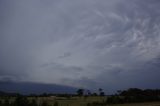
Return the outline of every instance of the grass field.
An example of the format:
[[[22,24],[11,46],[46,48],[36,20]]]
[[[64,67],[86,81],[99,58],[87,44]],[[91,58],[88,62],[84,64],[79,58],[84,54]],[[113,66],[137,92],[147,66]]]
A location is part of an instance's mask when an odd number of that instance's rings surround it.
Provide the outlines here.
[[[128,104],[122,104],[110,105],[106,105],[109,106],[160,106],[160,102],[149,102],[147,103],[134,103],[130,104],[132,103]]]
[[[67,99],[69,98],[55,97],[39,97],[38,96],[37,101],[40,103],[44,101],[48,101],[46,102],[51,105],[55,103],[55,101],[57,101],[59,105],[57,106],[87,106],[87,103],[99,102],[103,102],[106,101],[107,98],[105,97],[74,97]],[[160,106],[160,102],[148,102],[144,103],[137,103],[121,104],[109,104],[105,106]],[[32,99],[34,98],[29,98]]]
[[[45,101],[49,104],[51,104],[49,105],[56,103],[54,102],[58,102],[59,106],[87,106],[87,103],[100,102],[104,102],[106,99],[106,97],[73,97],[69,98],[59,97],[40,97],[36,98],[29,98],[30,100],[35,99],[37,100],[38,104],[40,104]]]
[[[54,106],[55,102],[58,102],[58,106],[87,106],[88,103],[98,102],[101,103],[105,102],[107,99],[107,97],[100,97],[96,96],[94,97],[72,97],[68,98],[62,97],[28,97],[29,102],[30,101],[34,100],[33,99],[37,101],[38,104],[43,104],[41,103],[45,102],[50,106]],[[102,105],[104,106],[160,106],[160,102],[147,102],[143,103],[137,103],[121,104],[112,104]],[[14,98],[10,98],[10,101],[14,101]],[[101,105],[97,105],[100,106],[101,106]],[[90,106],[92,106],[91,104]]]

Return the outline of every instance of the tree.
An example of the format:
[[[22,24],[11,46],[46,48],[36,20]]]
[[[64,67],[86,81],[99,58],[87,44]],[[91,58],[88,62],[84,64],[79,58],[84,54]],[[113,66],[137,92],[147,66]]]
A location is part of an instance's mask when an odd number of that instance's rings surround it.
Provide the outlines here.
[[[91,91],[89,90],[87,90],[87,95],[90,96],[91,95]]]
[[[99,96],[104,96],[106,94],[104,93],[102,88],[97,89],[99,90]]]
[[[77,93],[79,96],[83,96],[84,93],[84,89],[79,89],[78,88]]]
[[[92,96],[98,96],[98,95],[95,91],[93,94],[92,92]]]
[[[105,94],[102,90],[102,92],[100,92],[100,96],[105,96]]]

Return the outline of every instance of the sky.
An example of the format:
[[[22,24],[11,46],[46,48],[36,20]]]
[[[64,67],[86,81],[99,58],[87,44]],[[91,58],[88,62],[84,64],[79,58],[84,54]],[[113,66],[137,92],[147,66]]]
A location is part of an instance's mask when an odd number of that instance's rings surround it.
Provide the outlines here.
[[[100,87],[108,91],[112,90],[123,89],[134,87],[143,88],[160,88],[160,10],[160,0],[0,0],[0,81],[27,82],[33,82],[51,84],[57,84],[92,89],[96,89]]]

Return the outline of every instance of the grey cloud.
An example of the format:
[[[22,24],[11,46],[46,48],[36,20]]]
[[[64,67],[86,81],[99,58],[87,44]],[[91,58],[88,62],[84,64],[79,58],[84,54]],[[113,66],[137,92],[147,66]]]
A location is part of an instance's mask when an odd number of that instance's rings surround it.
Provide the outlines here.
[[[63,58],[71,56],[71,53],[67,52],[62,55],[58,57],[60,58]]]
[[[131,87],[158,87],[159,74],[159,63],[160,45],[159,40],[160,42],[160,15],[159,8],[160,2],[157,0],[136,0],[132,1],[126,0],[81,0],[44,0],[46,1],[39,0],[31,1],[17,0],[11,1],[10,2],[4,1],[0,1],[0,22],[2,23],[0,26],[0,64],[0,80],[9,78],[15,80],[48,83],[54,83],[74,86],[80,86],[92,88],[103,87],[106,89],[115,89]]]

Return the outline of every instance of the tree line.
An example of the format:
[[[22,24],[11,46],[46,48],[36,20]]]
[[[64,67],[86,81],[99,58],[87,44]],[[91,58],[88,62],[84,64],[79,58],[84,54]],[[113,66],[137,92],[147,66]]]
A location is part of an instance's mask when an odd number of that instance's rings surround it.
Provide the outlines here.
[[[160,89],[144,89],[144,90],[136,88],[131,88],[127,90],[121,90],[117,91],[117,94],[113,95],[109,97],[108,96],[107,103],[115,104],[116,103],[128,103],[143,102],[147,102],[160,101]]]
[[[94,92],[89,91],[91,90],[79,89],[77,91],[77,95],[80,96],[105,96],[105,93],[102,88],[99,88],[98,91],[98,93]]]
[[[116,94],[106,96],[102,88],[99,88],[98,91],[98,93],[92,92],[89,90],[82,89],[78,89],[75,94],[46,94],[46,93],[38,95],[33,94],[29,95],[26,96],[15,93],[10,93],[0,92],[0,106],[48,106],[50,105],[46,102],[48,101],[41,101],[41,103],[38,103],[36,99],[36,97],[48,97],[52,96],[61,97],[66,97],[66,99],[70,99],[72,97],[76,96],[80,97],[85,96],[83,97],[94,96],[105,96],[108,98],[102,102],[98,102],[88,103],[87,106],[104,106],[108,104],[118,104],[129,103],[146,102],[160,101],[160,89],[144,89],[132,88],[125,90],[118,90]],[[58,101],[51,105],[54,106],[59,106],[59,105]],[[30,100],[28,100],[28,97],[34,97],[34,99]],[[10,100],[13,98],[15,98],[14,100]]]
[[[116,94],[108,96],[107,97],[106,101],[100,102],[96,102],[88,103],[87,106],[105,106],[109,104],[119,104],[130,103],[134,103],[149,102],[160,101],[160,89],[144,89],[144,90],[136,88],[131,88],[127,90],[118,90]]]

